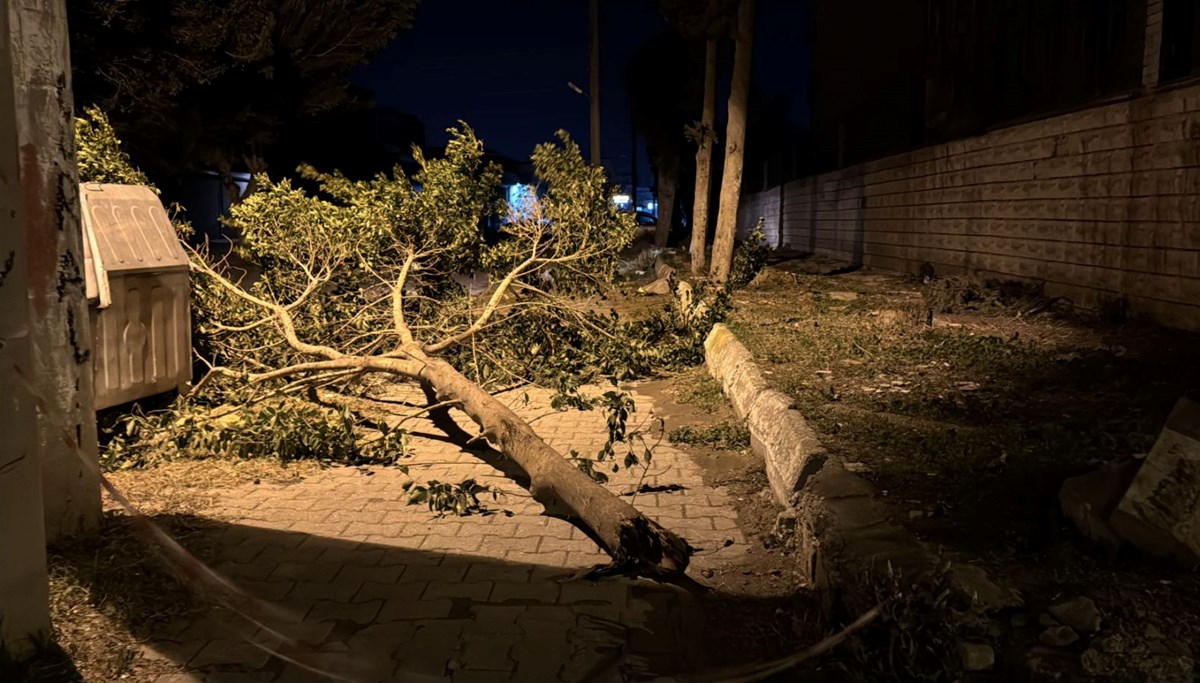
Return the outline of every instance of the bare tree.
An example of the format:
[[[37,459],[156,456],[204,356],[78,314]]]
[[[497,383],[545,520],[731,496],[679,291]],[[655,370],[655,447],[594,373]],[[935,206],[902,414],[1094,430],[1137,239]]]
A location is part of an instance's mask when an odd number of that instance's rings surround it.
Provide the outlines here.
[[[716,230],[714,240],[710,274],[720,283],[728,279],[732,263],[743,168],[744,146],[751,71],[754,25],[754,0],[741,0],[738,8],[734,67],[730,96],[728,102],[728,121],[725,138],[725,157]]]

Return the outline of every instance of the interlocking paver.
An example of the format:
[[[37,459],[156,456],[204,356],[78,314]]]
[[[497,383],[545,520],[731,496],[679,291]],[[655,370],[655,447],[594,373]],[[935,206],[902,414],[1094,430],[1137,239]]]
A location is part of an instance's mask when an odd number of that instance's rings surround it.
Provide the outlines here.
[[[212,532],[213,562],[250,592],[306,617],[279,630],[313,635],[302,640],[335,652],[310,660],[336,662],[339,649],[367,666],[389,671],[374,678],[400,681],[405,673],[455,680],[570,682],[598,672],[600,681],[618,675],[622,659],[657,674],[684,661],[677,645],[700,623],[680,617],[680,594],[648,583],[615,579],[593,582],[573,578],[582,569],[609,560],[582,531],[566,521],[543,516],[541,505],[502,473],[443,437],[424,417],[405,423],[412,433],[411,477],[395,469],[334,467],[285,485],[249,485],[226,492],[206,515],[229,524]],[[705,551],[693,559],[698,567],[737,560],[747,548],[726,490],[705,486],[700,468],[683,452],[663,443],[647,473],[637,469],[612,474],[608,488],[627,495],[641,485],[679,485],[683,490],[628,495],[624,499]],[[299,669],[271,669],[265,652],[237,638],[237,631],[215,625],[215,618],[172,633],[162,646],[178,661],[192,659],[192,666],[243,667],[227,673],[286,680]],[[500,396],[561,452],[596,453],[608,435],[603,414],[599,411],[556,412],[548,409],[548,393],[532,389]],[[403,484],[414,479],[455,481],[470,476],[502,493],[498,501],[483,500],[491,511],[509,513],[440,518],[425,507],[406,505]],[[393,397],[424,403],[419,389],[397,386]],[[478,428],[459,414],[455,420],[472,434]],[[645,397],[636,396],[640,416],[649,412]],[[645,590],[661,597],[644,599]]]

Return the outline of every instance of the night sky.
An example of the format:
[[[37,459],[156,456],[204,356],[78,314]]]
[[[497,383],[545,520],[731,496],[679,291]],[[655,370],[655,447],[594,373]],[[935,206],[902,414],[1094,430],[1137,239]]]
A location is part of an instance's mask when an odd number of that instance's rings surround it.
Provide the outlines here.
[[[459,119],[469,122],[490,150],[519,159],[526,159],[536,144],[550,139],[559,127],[568,130],[588,155],[588,100],[568,87],[568,80],[588,90],[588,29],[586,0],[423,0],[412,28],[400,34],[382,54],[354,74],[353,81],[374,91],[378,105],[417,115],[426,125],[427,146],[438,146],[446,142],[443,130]],[[654,0],[601,0],[602,148],[604,163],[618,182],[626,183],[630,172],[631,132],[628,102],[621,83],[626,62],[649,37],[670,28]],[[754,76],[765,93],[789,95],[793,104],[791,118],[800,125],[808,125],[808,28],[803,0],[758,0]],[[718,118],[723,115],[728,86],[727,72],[718,76]],[[650,166],[639,143],[639,185],[648,185]]]

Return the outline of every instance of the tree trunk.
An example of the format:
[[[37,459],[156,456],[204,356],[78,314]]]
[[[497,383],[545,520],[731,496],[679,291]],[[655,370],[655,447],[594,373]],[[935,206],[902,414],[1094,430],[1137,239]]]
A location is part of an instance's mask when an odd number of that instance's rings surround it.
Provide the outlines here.
[[[686,541],[643,515],[636,509],[592,480],[544,442],[524,420],[445,361],[421,354],[416,358],[422,365],[419,379],[433,388],[439,401],[452,400],[481,427],[484,436],[523,469],[530,479],[529,491],[550,513],[577,518],[612,557],[615,569],[625,573],[662,579],[680,578],[686,570],[692,549]]]
[[[709,39],[706,45],[706,53],[703,109],[701,123],[701,136],[696,156],[696,170],[695,193],[690,252],[692,274],[698,276],[703,274],[706,264],[706,242],[709,215],[710,183],[715,104],[716,52],[717,44],[715,40]]]
[[[657,166],[658,184],[658,215],[655,234],[655,246],[664,248],[668,242],[672,225],[679,171],[678,159],[673,158],[660,159]]]
[[[740,0],[738,15],[734,68],[730,98],[728,102],[728,120],[725,145],[725,159],[711,269],[711,276],[721,283],[727,280],[731,266],[736,229],[742,177],[746,121],[753,41],[754,0]]]

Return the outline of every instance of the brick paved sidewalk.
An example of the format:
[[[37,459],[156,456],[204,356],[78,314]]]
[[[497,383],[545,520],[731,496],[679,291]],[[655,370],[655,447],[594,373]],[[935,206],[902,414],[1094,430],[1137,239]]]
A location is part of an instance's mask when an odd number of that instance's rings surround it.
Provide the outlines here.
[[[315,663],[360,681],[420,680],[558,682],[621,680],[621,671],[663,675],[702,664],[696,633],[704,626],[692,600],[680,590],[647,582],[612,579],[595,582],[575,578],[581,570],[609,559],[582,532],[565,522],[541,516],[541,506],[501,472],[450,442],[426,419],[405,422],[412,434],[411,478],[455,482],[470,477],[505,492],[491,515],[437,518],[422,506],[406,506],[402,486],[410,477],[394,469],[331,468],[291,485],[245,485],[221,495],[221,504],[201,514],[221,523],[209,535],[214,566],[260,597],[273,601],[295,616],[285,630],[321,647]],[[737,561],[747,549],[726,494],[705,486],[699,469],[688,456],[664,443],[657,448],[649,473],[621,471],[607,485],[616,492],[631,493],[639,481],[654,486],[679,485],[673,492],[636,495],[636,507],[701,548],[692,565],[698,569]],[[269,644],[272,636],[231,613],[214,612],[206,619],[167,630],[151,650],[185,666],[190,673],[161,676],[156,683],[329,680],[275,657],[245,640],[244,634]],[[607,436],[603,412],[554,412],[544,391],[512,392],[501,397],[558,450],[595,454]],[[651,399],[636,395],[640,418],[652,409]],[[478,429],[464,419],[460,424],[474,435]],[[421,403],[418,391],[402,396]]]

